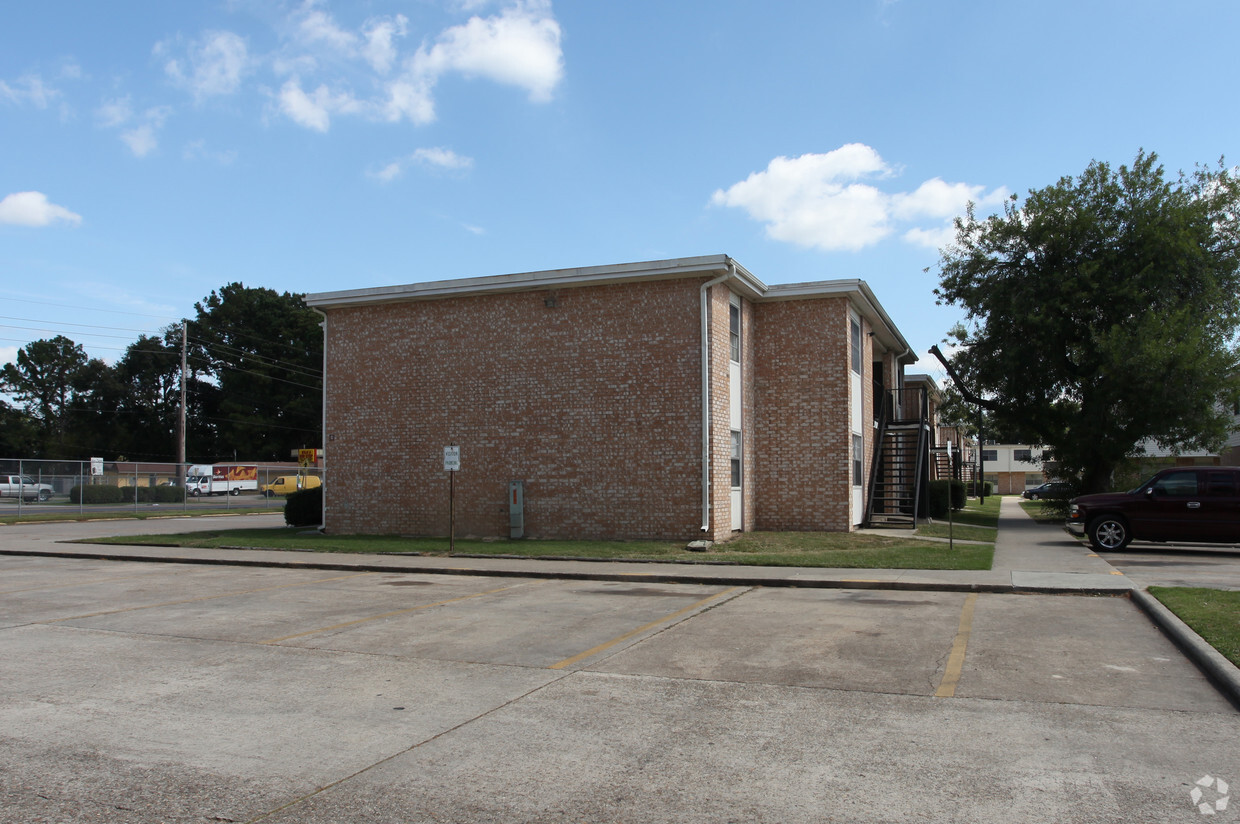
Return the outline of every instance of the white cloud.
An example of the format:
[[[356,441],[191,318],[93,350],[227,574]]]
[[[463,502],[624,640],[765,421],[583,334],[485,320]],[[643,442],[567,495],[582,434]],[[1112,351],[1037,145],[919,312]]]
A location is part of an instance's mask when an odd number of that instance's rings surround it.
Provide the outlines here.
[[[108,128],[117,128],[129,121],[133,114],[131,100],[128,96],[122,98],[107,100],[96,109],[96,117],[101,127]]]
[[[436,79],[446,73],[455,71],[468,76],[477,76],[526,89],[532,101],[547,102],[563,75],[560,25],[552,15],[549,2],[531,0],[515,4],[493,17],[472,17],[467,23],[447,29],[430,49],[421,48],[409,64],[414,76]]]
[[[295,122],[307,128],[322,132],[328,131],[332,114],[350,114],[362,110],[362,105],[348,93],[333,94],[325,85],[321,85],[309,94],[302,90],[299,79],[293,78],[285,83],[279,94],[280,109]]]
[[[1002,187],[986,193],[983,186],[946,182],[939,178],[929,179],[912,192],[889,194],[867,181],[894,177],[896,171],[872,148],[863,144],[849,144],[825,154],[807,154],[794,158],[776,157],[764,171],[752,173],[748,178],[712,195],[712,204],[743,208],[751,218],[765,224],[770,238],[826,251],[857,251],[880,242],[895,231],[897,222],[909,223],[929,218],[936,221],[935,226],[912,226],[901,235],[906,242],[938,249],[953,238],[951,219],[963,213],[969,200],[982,205],[996,205],[1008,195]]]
[[[890,169],[872,148],[859,144],[849,144],[826,154],[807,154],[796,158],[778,157],[771,161],[765,171],[757,172],[726,190],[717,190],[711,199],[714,204],[744,208],[753,219],[767,224],[767,234],[775,239],[827,250],[857,250],[876,243],[891,232],[886,196],[874,186],[857,183],[862,178],[890,175]]]
[[[391,162],[376,172],[369,173],[369,177],[388,183],[400,177],[410,165],[417,165],[450,171],[462,171],[472,168],[474,162],[472,158],[460,155],[453,151],[442,147],[432,147],[430,148],[419,148],[409,155]]]
[[[357,36],[339,27],[331,15],[316,8],[320,4],[314,0],[307,0],[299,13],[298,33],[303,41],[308,44],[324,43],[335,50],[348,53],[357,47],[358,40]]]
[[[401,14],[393,18],[385,18],[368,21],[363,31],[367,41],[362,49],[362,54],[373,69],[380,74],[387,74],[395,63],[397,52],[394,40],[407,34],[408,19]]]
[[[120,138],[135,156],[141,158],[146,156],[158,147],[158,133],[172,112],[169,106],[157,106],[146,110],[137,119],[137,123],[121,132]],[[103,128],[120,129],[135,120],[129,97],[117,100],[107,101],[96,110],[96,115]]]
[[[471,168],[473,164],[473,159],[469,157],[458,155],[454,151],[440,147],[419,148],[411,155],[414,161],[421,164],[452,170],[461,170]]]
[[[50,202],[45,194],[35,191],[29,191],[10,194],[0,201],[0,224],[8,224],[32,227],[44,227],[59,222],[67,223],[75,226],[80,224],[82,220],[81,216],[63,207]]]
[[[56,90],[46,85],[39,74],[25,74],[18,79],[11,85],[0,79],[0,99],[6,99],[16,104],[29,103],[40,109],[45,109],[60,93]]]
[[[386,88],[388,98],[381,106],[384,117],[391,122],[398,122],[406,117],[415,125],[422,125],[434,121],[435,113],[431,85],[422,79],[406,77],[388,84]]]
[[[243,76],[250,70],[252,63],[246,42],[241,36],[229,31],[207,31],[201,39],[190,44],[185,60],[173,58],[164,63],[165,72],[176,84],[189,89],[197,99],[234,93],[239,89]],[[167,43],[160,43],[155,50],[158,56],[170,48]]]
[[[228,151],[215,150],[208,147],[204,139],[192,140],[184,146],[181,156],[187,161],[204,160],[211,161],[223,166],[229,165],[236,160],[237,154],[236,150]]]

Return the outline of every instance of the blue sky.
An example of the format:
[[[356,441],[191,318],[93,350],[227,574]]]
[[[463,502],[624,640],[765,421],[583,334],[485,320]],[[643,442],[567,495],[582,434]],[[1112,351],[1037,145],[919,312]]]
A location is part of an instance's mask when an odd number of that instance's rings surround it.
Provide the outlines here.
[[[935,266],[951,220],[971,198],[986,212],[1005,198],[1081,172],[1092,159],[1129,163],[1141,147],[1158,153],[1170,172],[1240,156],[1235,43],[1240,7],[1234,0],[985,2],[898,0],[788,2],[604,0],[201,0],[195,3],[43,1],[0,5],[0,364],[31,340],[63,333],[110,362],[136,337],[193,314],[193,303],[229,281],[299,293],[709,254],[730,254],[767,284],[858,277],[866,280],[918,353],[941,340],[961,312],[934,304]]]

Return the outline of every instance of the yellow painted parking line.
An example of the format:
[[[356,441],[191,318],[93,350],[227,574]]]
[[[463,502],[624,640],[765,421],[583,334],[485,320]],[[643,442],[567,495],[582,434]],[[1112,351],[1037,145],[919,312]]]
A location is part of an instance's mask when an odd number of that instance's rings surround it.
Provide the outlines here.
[[[1116,570],[1112,570],[1109,574],[1114,575],[1123,575],[1124,573],[1120,571]]]
[[[100,611],[39,622],[47,624],[155,608],[200,602],[243,595],[312,585],[377,574],[372,572],[363,572],[329,578],[316,579],[316,580],[237,591],[228,592],[207,596],[111,610]]]
[[[472,599],[500,592],[527,584],[514,584],[481,592],[399,610],[392,611],[376,615],[340,623],[307,631],[257,642],[266,645],[275,644],[289,640],[332,631],[397,616]]]
[[[558,662],[547,668],[554,670],[563,669],[576,663],[586,659],[642,633],[680,617],[724,596],[742,589],[744,587],[732,587],[687,606],[682,609],[637,628],[576,655]]]
[[[961,614],[958,631],[951,650],[943,677],[935,693],[935,697],[945,698],[954,696],[962,672],[967,646],[971,633],[974,608],[978,598],[976,593],[967,595]]]

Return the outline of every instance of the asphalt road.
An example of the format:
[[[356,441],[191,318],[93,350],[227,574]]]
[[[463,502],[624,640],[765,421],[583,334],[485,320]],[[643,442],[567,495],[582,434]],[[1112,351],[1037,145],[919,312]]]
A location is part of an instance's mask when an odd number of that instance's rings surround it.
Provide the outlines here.
[[[1203,820],[1189,793],[1214,806],[1220,779],[1240,788],[1240,716],[1127,598],[737,587],[253,568],[0,556],[0,821],[7,822],[692,822],[1189,822]],[[0,533],[5,546],[24,541],[25,529]],[[1209,820],[1240,819],[1240,802]]]

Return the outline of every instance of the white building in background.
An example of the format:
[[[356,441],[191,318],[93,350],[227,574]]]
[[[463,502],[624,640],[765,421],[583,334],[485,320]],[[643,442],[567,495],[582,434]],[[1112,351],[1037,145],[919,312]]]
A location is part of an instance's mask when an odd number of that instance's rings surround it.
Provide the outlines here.
[[[1050,480],[1046,475],[1043,464],[1043,447],[1024,444],[999,444],[987,443],[982,446],[984,480],[990,483],[993,492],[997,494],[1017,494]]]

